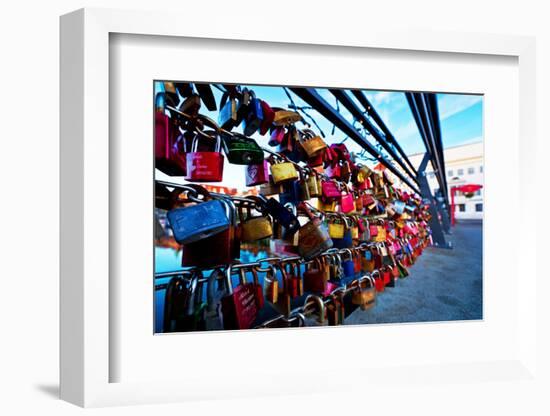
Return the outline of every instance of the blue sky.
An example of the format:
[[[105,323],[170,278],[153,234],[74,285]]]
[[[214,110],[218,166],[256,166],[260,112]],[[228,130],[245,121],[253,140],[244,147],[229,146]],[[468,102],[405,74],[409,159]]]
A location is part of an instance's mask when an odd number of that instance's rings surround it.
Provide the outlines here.
[[[483,131],[483,119],[482,115],[483,97],[478,95],[450,94],[437,93],[443,144],[444,148],[469,143],[482,141]],[[406,153],[411,154],[426,151],[403,92],[376,91],[365,91],[365,94]],[[258,86],[249,86],[259,98],[266,100],[271,106],[284,107],[289,106],[289,100],[282,87]],[[313,109],[307,112],[315,119],[326,136],[325,141],[329,143],[338,143],[345,139],[345,135],[337,129],[333,132],[333,126]],[[244,177],[241,171],[243,166],[227,165],[225,170],[231,172],[229,177],[233,178],[227,185],[241,188]],[[333,95],[326,89],[318,88],[317,91],[336,109],[336,101]],[[345,143],[351,151],[359,152],[363,149],[350,139],[346,139]],[[256,133],[253,137],[263,146],[267,146],[268,135],[262,136]],[[341,105],[340,110],[342,115],[352,122],[354,117]],[[290,91],[293,99],[298,106],[308,105]],[[218,114],[202,108],[201,112],[217,120]],[[221,92],[214,88],[214,93],[219,104]],[[376,145],[373,139],[367,136],[367,140]],[[224,182],[228,176],[224,173]],[[241,131],[240,125],[236,130]]]

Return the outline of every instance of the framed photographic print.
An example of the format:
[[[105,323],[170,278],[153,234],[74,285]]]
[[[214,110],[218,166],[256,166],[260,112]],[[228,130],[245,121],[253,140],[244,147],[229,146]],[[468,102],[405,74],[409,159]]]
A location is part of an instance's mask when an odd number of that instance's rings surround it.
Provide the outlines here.
[[[506,175],[525,168],[532,147],[517,144],[533,142],[534,76],[534,48],[532,38],[441,33],[436,36],[371,27],[362,38],[342,25],[339,37],[329,39],[320,29],[281,33],[273,22],[256,27],[250,36],[235,35],[221,23],[212,31],[192,21],[182,28],[177,14],[83,9],[61,18],[61,397],[82,407],[280,394],[303,394],[368,388],[381,394],[398,378],[404,391],[413,385],[428,391],[431,383],[529,380],[535,368],[534,284],[519,284],[519,270],[534,283],[536,272],[527,244],[518,243],[514,256],[501,257],[509,248],[501,226],[508,212],[522,212],[533,194],[524,176]],[[351,366],[326,354],[353,350],[358,360]],[[516,219],[527,241],[534,239],[534,229],[523,224],[527,217]]]

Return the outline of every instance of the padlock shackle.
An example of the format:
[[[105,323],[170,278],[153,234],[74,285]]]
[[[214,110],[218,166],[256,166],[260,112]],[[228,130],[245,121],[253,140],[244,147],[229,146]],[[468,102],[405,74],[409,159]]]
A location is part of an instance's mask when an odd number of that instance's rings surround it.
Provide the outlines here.
[[[306,298],[302,309],[304,315],[308,314],[307,310],[310,303],[310,302],[314,302],[312,304],[317,306],[316,310],[318,311],[317,316],[318,314],[318,322],[320,323],[324,323],[325,319],[325,305],[323,300],[320,296],[310,294]]]

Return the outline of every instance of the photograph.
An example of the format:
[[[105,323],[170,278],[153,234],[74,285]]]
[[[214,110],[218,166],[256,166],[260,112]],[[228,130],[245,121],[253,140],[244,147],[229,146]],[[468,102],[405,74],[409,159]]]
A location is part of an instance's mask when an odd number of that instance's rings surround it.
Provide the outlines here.
[[[151,104],[154,109],[154,216],[153,220],[154,268],[153,285],[155,334],[207,331],[483,320],[482,230],[483,226],[483,95],[434,92],[368,90],[284,85],[252,85],[155,79]]]

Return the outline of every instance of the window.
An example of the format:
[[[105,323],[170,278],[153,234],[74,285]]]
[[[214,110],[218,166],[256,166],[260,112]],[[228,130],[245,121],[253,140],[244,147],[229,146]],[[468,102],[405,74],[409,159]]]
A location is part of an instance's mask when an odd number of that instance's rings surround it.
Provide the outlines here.
[[[462,176],[460,175],[464,175],[464,170],[462,169],[458,169],[457,171],[457,175]]]
[[[469,167],[467,171],[469,175],[474,174],[474,169],[473,167]]]
[[[480,196],[481,194],[481,190],[477,190],[475,193],[476,196]]]
[[[458,211],[460,212],[464,212],[466,211],[465,206],[465,204],[458,204],[457,207],[458,207]]]
[[[448,174],[449,177],[452,177],[454,172],[452,171],[454,170],[449,170],[447,174]]]
[[[475,211],[478,212],[482,212],[483,210],[483,205],[482,203],[479,203],[475,204]]]
[[[479,172],[482,173],[483,173],[483,166],[482,164],[479,168]]]

